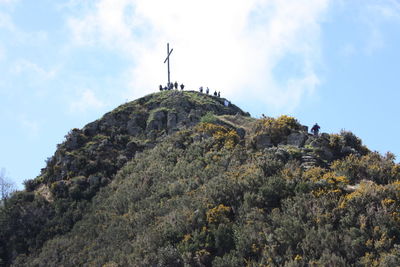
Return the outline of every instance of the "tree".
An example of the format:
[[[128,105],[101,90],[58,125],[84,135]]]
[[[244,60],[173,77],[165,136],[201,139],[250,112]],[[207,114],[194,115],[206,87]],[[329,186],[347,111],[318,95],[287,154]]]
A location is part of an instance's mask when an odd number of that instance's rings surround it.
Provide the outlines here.
[[[2,205],[4,201],[6,201],[11,194],[15,191],[14,186],[15,185],[11,182],[7,180],[9,179],[7,178],[5,173],[5,169],[1,169],[0,174],[0,205]]]

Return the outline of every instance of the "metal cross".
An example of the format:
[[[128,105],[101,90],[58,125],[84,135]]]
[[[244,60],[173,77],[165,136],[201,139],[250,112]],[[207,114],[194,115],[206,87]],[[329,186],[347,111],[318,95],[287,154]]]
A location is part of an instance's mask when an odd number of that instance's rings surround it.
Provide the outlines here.
[[[169,47],[169,43],[167,43],[167,57],[164,62],[164,63],[169,62],[167,63],[168,67],[168,87],[170,84],[170,68],[169,59],[171,54],[173,50],[172,48],[170,52]]]

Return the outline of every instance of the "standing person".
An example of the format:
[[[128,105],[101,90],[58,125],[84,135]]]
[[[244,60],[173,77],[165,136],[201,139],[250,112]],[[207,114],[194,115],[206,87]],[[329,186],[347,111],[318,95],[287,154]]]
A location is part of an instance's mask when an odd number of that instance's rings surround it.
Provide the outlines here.
[[[214,96],[217,96],[217,91],[215,91],[214,94]]]
[[[207,96],[209,93],[209,88],[207,87],[206,92]]]
[[[163,88],[161,84],[159,87],[160,92],[161,91],[163,91]]]
[[[177,80],[174,84],[175,89],[177,90],[178,89],[178,85]]]
[[[203,93],[203,88],[202,85],[199,89],[200,93]]]
[[[220,97],[220,91],[218,91],[218,97]]]
[[[184,90],[184,84],[181,84],[180,86],[181,90]]]
[[[316,136],[318,136],[320,128],[320,127],[316,122],[315,125],[311,128],[311,132]]]

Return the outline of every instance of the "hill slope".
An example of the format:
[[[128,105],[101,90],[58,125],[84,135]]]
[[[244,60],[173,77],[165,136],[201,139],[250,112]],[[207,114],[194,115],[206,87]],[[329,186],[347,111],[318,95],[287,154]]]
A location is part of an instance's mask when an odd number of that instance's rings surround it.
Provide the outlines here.
[[[400,220],[399,212],[400,190],[400,166],[395,164],[392,155],[382,156],[365,148],[359,139],[350,132],[315,137],[307,133],[307,129],[291,117],[254,119],[233,105],[225,107],[222,99],[193,92],[168,91],[150,95],[123,105],[80,130],[75,128],[67,136],[38,178],[26,183],[26,190],[15,194],[1,209],[1,226],[0,252],[4,264],[18,266],[239,266],[247,265],[296,266],[346,266],[350,265],[387,266],[399,266]]]

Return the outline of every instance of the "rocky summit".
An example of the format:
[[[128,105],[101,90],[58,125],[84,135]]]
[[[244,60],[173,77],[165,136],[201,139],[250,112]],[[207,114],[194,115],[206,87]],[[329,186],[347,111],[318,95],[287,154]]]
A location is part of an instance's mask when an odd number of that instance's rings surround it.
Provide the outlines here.
[[[345,131],[335,134],[309,134],[308,128],[289,116],[254,118],[225,99],[196,92],[171,90],[152,94],[122,105],[81,129],[72,129],[36,178],[25,182],[25,189],[4,200],[0,208],[0,266],[346,266],[400,266],[400,166],[391,152],[384,155],[371,151],[351,132]]]
[[[57,184],[63,185],[74,176],[85,180],[87,185],[106,184],[115,173],[128,161],[133,158],[136,153],[153,147],[167,136],[184,129],[189,128],[199,123],[206,114],[225,115],[251,116],[234,105],[224,106],[225,99],[194,92],[166,91],[156,94],[152,94],[121,106],[106,114],[102,118],[87,125],[82,129],[72,129],[65,137],[65,142],[59,145],[53,157],[49,158],[47,164],[40,177],[27,183],[29,188],[33,191],[39,185],[57,182]]]

